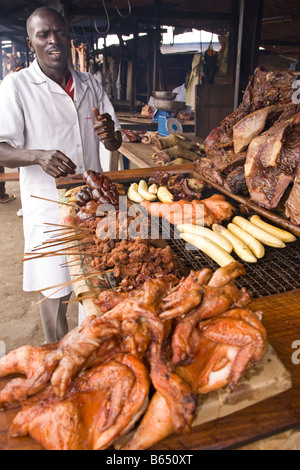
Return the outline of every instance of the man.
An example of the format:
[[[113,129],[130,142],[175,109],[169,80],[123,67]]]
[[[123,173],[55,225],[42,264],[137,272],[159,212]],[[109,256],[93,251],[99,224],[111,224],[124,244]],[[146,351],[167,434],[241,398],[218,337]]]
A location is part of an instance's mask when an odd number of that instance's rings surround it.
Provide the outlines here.
[[[103,89],[91,74],[78,72],[70,67],[70,38],[64,18],[56,11],[47,7],[41,7],[34,11],[27,21],[28,44],[31,51],[35,53],[36,58],[30,67],[5,77],[0,86],[0,165],[10,168],[20,167],[20,181],[26,254],[41,245],[45,239],[45,223],[60,224],[58,204],[31,197],[32,195],[57,201],[58,195],[54,178],[82,172],[88,169],[101,172],[99,153],[99,139],[109,151],[117,150],[121,144],[120,126],[111,103]],[[47,287],[65,283],[70,280],[68,270],[60,267],[65,261],[64,256],[48,257],[38,260],[24,262],[24,291],[38,291],[42,290],[40,308],[43,327],[47,342],[56,341],[65,335],[68,329],[66,318],[66,300],[70,298],[72,287],[68,286],[56,293],[57,289],[42,291]],[[94,118],[93,107],[100,111],[98,118]],[[45,299],[50,293],[52,298]]]

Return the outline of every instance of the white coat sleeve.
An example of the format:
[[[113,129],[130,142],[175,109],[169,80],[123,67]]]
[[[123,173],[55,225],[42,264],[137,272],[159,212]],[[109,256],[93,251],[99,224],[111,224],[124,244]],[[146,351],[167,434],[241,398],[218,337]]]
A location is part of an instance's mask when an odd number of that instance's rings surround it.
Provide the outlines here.
[[[20,97],[12,75],[8,75],[3,80],[0,86],[0,142],[5,142],[15,148],[24,148],[24,137],[25,128],[24,123],[24,117]]]

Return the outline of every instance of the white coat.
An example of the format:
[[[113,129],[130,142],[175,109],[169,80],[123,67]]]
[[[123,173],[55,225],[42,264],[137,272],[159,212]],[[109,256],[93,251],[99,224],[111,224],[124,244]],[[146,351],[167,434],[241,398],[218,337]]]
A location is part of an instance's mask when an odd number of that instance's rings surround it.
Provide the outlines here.
[[[120,125],[110,101],[102,87],[91,74],[79,72],[71,69],[75,88],[74,102],[59,85],[43,74],[36,60],[28,68],[6,76],[0,85],[0,142],[6,142],[15,148],[50,150],[59,150],[68,156],[77,167],[77,173],[81,174],[86,170],[102,171],[99,154],[99,141],[93,129],[94,122],[93,107],[98,107],[100,114],[109,113],[115,122],[115,129],[120,131]],[[60,224],[58,204],[44,201],[30,197],[33,195],[58,201],[58,193],[54,179],[48,175],[37,165],[20,168],[20,185],[22,201],[25,247],[25,253],[29,253],[50,236],[43,232],[50,229],[44,223]],[[59,256],[24,262],[23,285],[24,291],[34,291],[70,281],[68,269],[59,266],[66,261],[64,256]],[[53,299],[63,297],[72,291],[73,287],[69,286],[55,293],[56,289],[43,291],[44,295],[51,294]]]

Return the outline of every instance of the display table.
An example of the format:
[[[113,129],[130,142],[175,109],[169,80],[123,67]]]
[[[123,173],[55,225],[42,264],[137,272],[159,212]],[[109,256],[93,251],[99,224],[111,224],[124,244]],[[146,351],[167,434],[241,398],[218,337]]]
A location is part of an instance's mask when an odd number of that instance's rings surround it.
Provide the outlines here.
[[[193,428],[190,434],[174,434],[156,445],[153,449],[168,450],[179,450],[184,451],[196,449],[222,449],[237,448],[247,443],[267,437],[294,427],[300,424],[300,364],[294,363],[293,358],[294,351],[293,346],[294,342],[300,339],[300,289],[287,293],[256,299],[251,306],[264,312],[263,322],[268,332],[269,341],[285,366],[291,372],[293,387],[287,391],[225,417]],[[20,407],[15,407],[0,413],[0,450],[38,450],[42,447],[29,437],[14,438],[9,436],[9,428]],[[7,379],[0,379],[0,389],[7,383]]]
[[[118,152],[125,157],[131,162],[140,168],[145,168],[154,167],[158,166],[150,159],[154,153],[153,148],[152,150],[152,145],[140,143],[126,143],[124,141]],[[184,135],[189,141],[196,143],[203,144],[203,139],[198,137],[193,133],[186,132]],[[111,168],[114,170],[117,168]]]

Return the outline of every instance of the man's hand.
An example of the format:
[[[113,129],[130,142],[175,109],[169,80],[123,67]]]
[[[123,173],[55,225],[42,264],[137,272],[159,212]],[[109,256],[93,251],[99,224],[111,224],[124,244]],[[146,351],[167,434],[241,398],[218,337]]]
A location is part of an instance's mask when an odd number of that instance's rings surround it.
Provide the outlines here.
[[[116,140],[115,135],[115,129],[114,122],[109,114],[107,113],[100,115],[98,110],[97,108],[93,108],[95,119],[94,131],[95,131],[99,138],[103,143],[108,142],[113,142]]]
[[[58,150],[46,150],[24,149],[14,148],[5,142],[0,142],[0,165],[10,168],[25,167],[35,165],[40,165],[45,172],[54,178],[67,176],[69,174],[75,174],[76,170],[75,164],[64,154]]]
[[[55,178],[61,177],[65,177],[70,174],[75,174],[76,170],[75,164],[64,154],[58,150],[46,150],[44,151],[40,151],[37,158],[37,162],[46,173],[51,176]]]

